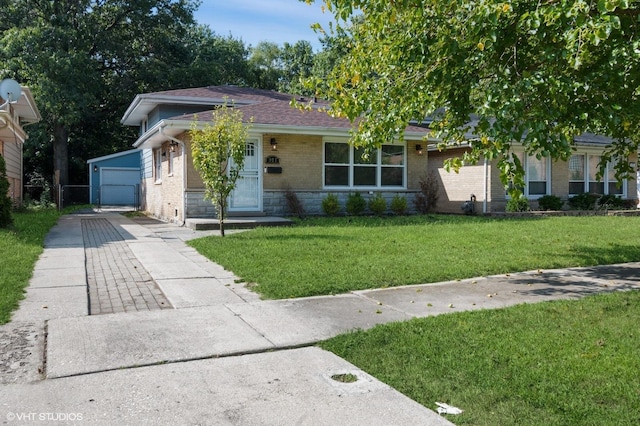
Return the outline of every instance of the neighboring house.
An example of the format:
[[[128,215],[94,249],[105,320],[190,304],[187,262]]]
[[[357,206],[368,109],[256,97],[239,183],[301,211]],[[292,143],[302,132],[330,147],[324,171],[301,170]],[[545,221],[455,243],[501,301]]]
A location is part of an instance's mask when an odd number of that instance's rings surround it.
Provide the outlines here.
[[[431,148],[436,141],[428,138],[429,130],[427,125],[411,125],[406,128],[405,141],[384,141],[368,162],[362,159],[361,150],[350,146],[348,142],[352,125],[348,120],[333,118],[319,108],[327,107],[326,103],[303,98],[302,103],[312,101],[312,111],[301,111],[290,106],[293,95],[264,90],[226,86],[214,86],[143,94],[136,96],[121,120],[122,124],[140,127],[140,134],[133,147],[145,150],[143,154],[142,202],[148,212],[165,220],[182,222],[187,218],[216,216],[212,202],[204,199],[203,183],[191,160],[189,131],[194,121],[206,122],[211,120],[212,110],[224,104],[226,99],[243,112],[245,122],[252,121],[247,146],[244,172],[230,199],[229,215],[285,215],[289,213],[285,196],[288,190],[295,193],[308,214],[322,214],[321,202],[330,193],[337,194],[343,208],[349,193],[360,192],[366,199],[380,192],[388,201],[397,195],[406,196],[409,209],[414,209],[413,199],[420,189],[420,181],[434,170],[440,195],[436,211],[461,213],[461,205],[475,195],[477,211],[503,211],[508,198],[494,162],[463,167],[458,174],[444,172],[443,165],[444,159],[462,153],[461,149],[441,152]],[[576,140],[578,149],[570,161],[564,162],[522,157],[527,172],[525,194],[533,202],[542,195],[551,194],[564,198],[584,192],[614,193],[625,198],[636,198],[636,181],[625,181],[619,189],[610,172],[601,183],[595,181],[595,166],[607,140],[594,136]]]
[[[637,200],[637,178],[617,182],[615,175],[614,164],[607,164],[607,172],[599,182],[596,177],[601,156],[605,147],[612,142],[609,138],[591,134],[584,134],[574,139],[575,151],[568,161],[557,161],[547,158],[538,159],[534,156],[525,156],[523,149],[514,144],[514,151],[525,168],[525,185],[523,192],[528,199],[533,210],[538,208],[536,200],[545,195],[555,195],[566,201],[571,197],[585,193],[612,194],[636,204]],[[460,213],[462,203],[474,195],[476,199],[476,212],[495,212],[504,211],[509,198],[500,178],[500,173],[494,162],[481,162],[477,164],[462,167],[459,173],[447,172],[443,165],[446,158],[462,155],[464,148],[439,152],[432,144],[429,148],[429,169],[435,171],[440,190],[439,194],[438,211]],[[628,160],[634,165],[637,161],[637,153]]]
[[[326,107],[327,103],[315,102],[312,111],[301,111],[290,106],[293,95],[264,90],[226,86],[218,86],[137,95],[122,118],[122,124],[140,127],[140,135],[133,147],[148,150],[144,156],[142,191],[145,210],[162,219],[178,222],[194,217],[215,217],[215,210],[211,202],[204,199],[204,185],[191,160],[189,131],[194,120],[210,121],[213,109],[225,103],[225,98],[244,113],[244,121],[252,120],[242,176],[230,199],[229,215],[287,215],[286,190],[295,192],[308,214],[322,214],[321,201],[330,193],[337,194],[343,206],[349,193],[360,192],[367,198],[379,193],[389,200],[397,194],[407,197],[409,208],[413,207],[413,197],[419,189],[419,181],[427,169],[426,145],[422,140],[428,133],[427,127],[407,126],[404,142],[387,141],[366,161],[362,160],[361,151],[347,144],[352,126],[348,120],[331,118],[317,107]]]
[[[127,151],[88,160],[90,191],[90,204],[116,206],[140,206],[141,163],[143,151],[136,149]]]
[[[0,110],[0,155],[2,155],[6,163],[7,177],[10,185],[9,196],[15,205],[20,205],[23,200],[23,145],[28,137],[23,127],[29,124],[35,123],[41,120],[41,116],[34,99],[28,87],[21,86],[22,93],[16,102],[7,103],[0,95],[0,105],[4,105]]]

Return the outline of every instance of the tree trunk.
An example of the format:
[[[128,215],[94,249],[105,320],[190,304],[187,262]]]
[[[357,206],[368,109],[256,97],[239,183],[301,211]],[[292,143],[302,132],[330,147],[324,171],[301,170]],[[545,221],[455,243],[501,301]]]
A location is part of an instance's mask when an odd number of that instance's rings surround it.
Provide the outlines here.
[[[219,210],[218,214],[220,231],[222,237],[226,236],[225,235],[224,226],[226,203],[225,201],[221,201],[219,204]]]
[[[53,183],[55,198],[58,201],[60,185],[68,185],[68,131],[63,123],[55,123],[54,126],[53,149],[54,169],[54,179]]]

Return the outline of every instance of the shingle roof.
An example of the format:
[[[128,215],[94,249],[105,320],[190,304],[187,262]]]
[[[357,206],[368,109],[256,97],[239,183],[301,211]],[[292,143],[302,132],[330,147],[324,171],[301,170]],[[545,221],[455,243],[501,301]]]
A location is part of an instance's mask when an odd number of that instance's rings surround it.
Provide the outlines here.
[[[290,102],[294,95],[275,94],[285,96],[275,96],[270,99],[266,99],[257,103],[248,105],[236,105],[237,109],[243,112],[243,122],[251,122],[255,124],[288,127],[315,128],[350,129],[354,126],[348,119],[331,117],[326,111],[318,108],[329,108],[329,103],[322,101],[314,101],[312,110],[302,110],[291,106]],[[174,120],[192,121],[197,117],[198,121],[210,121],[214,111],[210,110],[195,114],[184,115],[170,118]],[[430,130],[425,126],[409,125],[405,131],[427,134]],[[308,99],[299,99],[302,104]]]
[[[217,100],[228,97],[231,102],[262,102],[272,100],[284,100],[288,101],[294,97],[294,95],[267,90],[244,87],[232,86],[211,86],[195,88],[179,89],[149,93],[145,94],[148,97],[161,97],[170,96],[178,98],[208,98],[213,100]]]

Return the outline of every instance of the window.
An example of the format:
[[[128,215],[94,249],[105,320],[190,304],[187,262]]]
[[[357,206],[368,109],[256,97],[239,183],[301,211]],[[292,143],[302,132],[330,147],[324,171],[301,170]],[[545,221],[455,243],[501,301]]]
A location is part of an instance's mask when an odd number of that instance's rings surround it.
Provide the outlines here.
[[[621,182],[617,180],[615,175],[616,173],[615,168],[619,160],[615,159],[615,160],[607,165],[607,175],[606,177],[608,194],[612,194],[624,196],[625,192],[625,182]]]
[[[157,183],[162,181],[162,148],[160,148],[156,150],[155,155],[155,182]]]
[[[585,192],[585,155],[579,154],[581,155],[573,155],[569,160],[569,194],[581,194]]]
[[[624,196],[626,193],[626,182],[621,182],[616,179],[615,172],[616,160],[607,164],[605,175],[598,181],[597,176],[599,169],[599,165],[601,158],[599,155],[575,154],[569,160],[569,195],[578,195],[586,192],[598,194],[612,194]]]
[[[405,145],[384,145],[379,149],[370,152],[368,156],[362,156],[366,151],[362,148],[353,148],[346,143],[338,142],[326,142],[324,146],[324,187],[356,187],[360,188],[405,187]]]
[[[538,159],[534,157],[528,157],[526,167],[528,196],[542,196],[548,194],[548,158],[544,158]]]
[[[528,155],[525,159],[525,153],[515,153],[514,155],[518,157],[525,171],[525,187],[523,190],[523,194],[527,197],[534,199],[549,194],[550,180],[550,159],[543,157],[539,159]]]

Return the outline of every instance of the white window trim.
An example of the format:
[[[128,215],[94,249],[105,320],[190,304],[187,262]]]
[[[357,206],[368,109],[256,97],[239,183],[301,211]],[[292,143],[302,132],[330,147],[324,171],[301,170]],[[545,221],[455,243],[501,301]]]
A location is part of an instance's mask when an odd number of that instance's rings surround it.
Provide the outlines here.
[[[574,152],[573,155],[582,155],[584,158],[584,166],[583,193],[589,193],[590,178],[589,177],[591,171],[589,161],[589,156],[597,156],[602,157],[601,152],[578,151],[580,152]],[[609,184],[614,182],[609,182],[609,172],[612,171],[612,164],[608,162],[605,174],[599,182],[604,184],[604,195],[609,195]],[[628,190],[628,183],[626,179],[622,181],[622,194],[612,194],[623,198],[627,198]],[[573,193],[568,193],[569,197],[580,195]],[[597,173],[597,165],[596,169],[595,173]],[[572,181],[576,183],[580,181]]]
[[[380,147],[377,154],[377,164],[369,167],[376,167],[376,185],[362,186],[353,184],[354,170],[355,166],[361,166],[365,167],[368,165],[355,165],[355,148],[349,144],[347,140],[334,138],[323,140],[322,151],[322,177],[323,189],[328,190],[363,190],[361,191],[374,190],[379,191],[384,190],[388,190],[392,191],[407,188],[407,146],[406,142],[386,143],[382,145],[395,146],[403,146],[403,166],[382,166],[382,153]],[[325,152],[325,145],[328,143],[343,143],[349,145],[349,164],[326,163]],[[348,185],[325,185],[325,169],[327,165],[331,165],[348,167]],[[383,186],[381,183],[383,167],[394,167],[403,169],[403,186]]]
[[[551,159],[548,157],[542,157],[541,161],[542,160],[546,160],[546,177],[545,175],[546,183],[545,194],[533,194],[533,195],[529,193],[529,175],[530,177],[529,168],[529,158],[532,157],[527,155],[523,151],[517,154],[522,154],[523,158],[522,163],[523,168],[525,172],[523,194],[527,199],[532,200],[536,200],[546,195],[550,195],[552,186],[551,179]],[[505,197],[507,200],[512,199],[507,190]]]
[[[546,172],[545,179],[546,186],[544,194],[530,194],[529,192],[530,184],[529,186],[530,178],[529,167],[530,155],[525,158],[525,192],[527,197],[531,200],[539,199],[540,198],[551,193],[551,162],[549,157],[542,157],[541,160],[546,162],[545,168]]]

